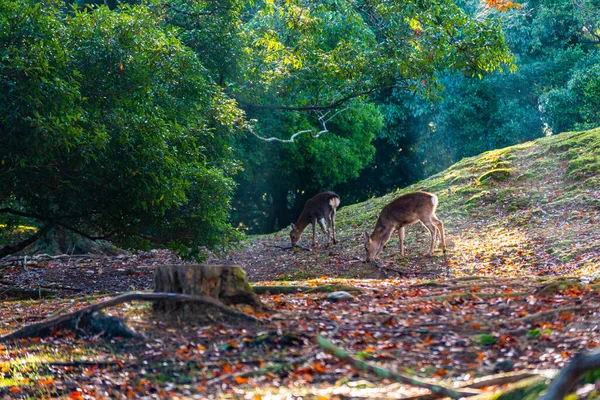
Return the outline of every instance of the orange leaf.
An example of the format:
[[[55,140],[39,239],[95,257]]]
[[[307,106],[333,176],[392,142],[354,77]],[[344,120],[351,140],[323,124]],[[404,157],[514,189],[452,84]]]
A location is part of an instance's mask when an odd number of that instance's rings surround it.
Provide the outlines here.
[[[248,382],[249,378],[244,377],[240,376],[235,376],[234,379],[238,384],[244,384]]]
[[[233,371],[232,366],[231,368],[230,364],[225,364],[223,367],[223,371],[226,373],[232,373]]]
[[[14,386],[10,388],[10,392],[14,393],[18,393],[22,392],[22,389],[19,387]]]
[[[81,392],[76,391],[69,393],[69,398],[72,399],[79,400],[83,400],[84,398]]]
[[[42,386],[46,386],[54,384],[55,380],[51,377],[47,379],[38,380],[37,383]]]

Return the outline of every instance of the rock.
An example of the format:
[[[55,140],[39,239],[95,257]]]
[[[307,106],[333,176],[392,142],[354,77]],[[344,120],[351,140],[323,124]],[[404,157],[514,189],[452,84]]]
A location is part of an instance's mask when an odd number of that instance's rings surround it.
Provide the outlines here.
[[[327,295],[326,299],[330,301],[331,302],[336,302],[345,300],[346,301],[353,301],[354,297],[349,293],[345,291],[337,291],[331,293]]]
[[[514,362],[510,360],[502,360],[497,362],[494,366],[494,372],[508,372],[513,370],[514,368]]]

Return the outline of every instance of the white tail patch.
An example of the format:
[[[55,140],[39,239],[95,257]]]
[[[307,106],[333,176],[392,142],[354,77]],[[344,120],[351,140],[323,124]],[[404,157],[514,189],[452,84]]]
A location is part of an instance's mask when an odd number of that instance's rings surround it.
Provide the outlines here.
[[[334,208],[337,209],[339,207],[340,203],[340,198],[338,197],[334,197],[329,200],[329,204]]]
[[[433,195],[432,195],[431,199],[433,207],[434,213],[438,205],[438,200],[437,196]]]

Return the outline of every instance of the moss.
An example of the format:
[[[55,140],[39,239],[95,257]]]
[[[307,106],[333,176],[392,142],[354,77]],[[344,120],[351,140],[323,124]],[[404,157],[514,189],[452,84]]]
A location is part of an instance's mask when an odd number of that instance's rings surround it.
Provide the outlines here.
[[[600,174],[600,157],[594,154],[588,155],[583,155],[572,160],[568,164],[568,171],[570,176],[576,179],[582,179],[592,175]]]
[[[477,180],[479,184],[483,184],[487,183],[491,181],[504,181],[510,177],[511,173],[511,169],[502,168],[500,169],[493,169],[482,174]]]
[[[480,191],[474,195],[466,201],[466,204],[479,203],[480,199],[482,201],[487,201],[491,200],[494,197],[490,191],[484,190],[485,191]]]

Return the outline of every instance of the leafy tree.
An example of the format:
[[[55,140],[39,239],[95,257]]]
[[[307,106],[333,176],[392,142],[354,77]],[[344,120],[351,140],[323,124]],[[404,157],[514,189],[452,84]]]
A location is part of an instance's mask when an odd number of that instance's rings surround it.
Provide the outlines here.
[[[232,232],[226,221],[236,168],[229,145],[239,111],[210,80],[207,72],[193,52],[181,43],[174,30],[164,28],[144,6],[127,6],[114,13],[105,7],[64,13],[56,4],[43,4],[26,0],[10,0],[0,4],[0,83],[2,90],[0,97],[0,200],[6,205],[0,211],[4,214],[33,218],[42,226],[61,226],[90,237],[108,237],[125,244],[135,238],[194,252],[198,245],[216,246],[224,243]]]
[[[256,121],[249,126],[253,134],[242,147],[238,157],[247,167],[241,177],[233,219],[261,229],[270,230],[282,227],[293,220],[307,198],[322,190],[342,184],[352,178],[370,161],[373,153],[372,139],[382,125],[382,115],[372,104],[374,93],[396,89],[400,93],[415,93],[425,98],[434,98],[440,94],[440,72],[450,70],[469,75],[476,75],[510,65],[512,59],[495,20],[477,21],[466,14],[452,1],[441,0],[432,2],[409,1],[398,3],[330,1],[322,2],[303,1],[267,2],[251,10],[249,19],[244,25],[248,62],[242,65],[239,79],[231,83],[229,90],[245,110],[249,119]],[[340,127],[355,124],[349,119],[369,115],[370,123],[366,124],[359,122],[355,140],[362,145],[348,153],[349,142],[336,140],[345,137]],[[256,139],[269,141],[267,145],[258,143]],[[361,191],[361,187],[352,187],[346,194],[352,190]]]
[[[376,139],[376,159],[362,171],[360,177],[336,188],[343,198],[363,199],[371,195],[386,193],[392,188],[409,184],[430,175],[467,156],[529,140],[554,132],[591,127],[599,125],[597,75],[599,41],[597,1],[539,0],[526,4],[522,10],[500,13],[480,8],[475,2],[467,1],[459,5],[475,18],[487,18],[495,14],[502,26],[508,45],[515,56],[517,70],[511,73],[495,72],[479,78],[455,73],[447,73],[440,76],[439,81],[445,88],[438,101],[431,103],[421,96],[393,90],[378,98],[386,125]]]

